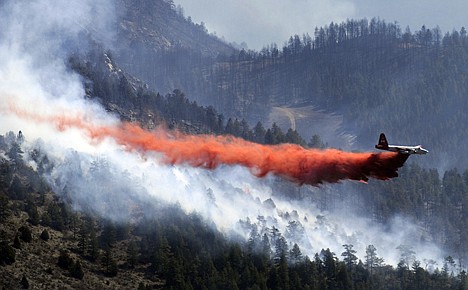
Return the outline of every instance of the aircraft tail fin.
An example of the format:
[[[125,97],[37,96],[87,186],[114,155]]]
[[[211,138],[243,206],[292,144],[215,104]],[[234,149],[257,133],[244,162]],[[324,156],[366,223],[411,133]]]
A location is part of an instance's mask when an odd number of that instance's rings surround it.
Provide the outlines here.
[[[380,135],[378,144],[375,147],[378,149],[388,149],[388,143],[386,137],[384,133],[381,133]]]

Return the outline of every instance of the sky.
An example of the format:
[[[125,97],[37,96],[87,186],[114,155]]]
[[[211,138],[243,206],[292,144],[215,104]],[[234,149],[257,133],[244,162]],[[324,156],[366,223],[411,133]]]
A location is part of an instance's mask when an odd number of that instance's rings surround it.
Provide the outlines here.
[[[452,0],[448,1],[432,0],[283,0],[174,0],[175,4],[183,6],[185,17],[190,16],[195,23],[203,22],[210,33],[216,32],[217,36],[224,37],[226,41],[240,43],[245,42],[250,49],[260,50],[263,46],[273,43],[281,45],[292,35],[296,34],[301,35],[306,32],[313,36],[315,27],[324,26],[333,21],[339,23],[348,19],[356,19],[377,17],[388,22],[397,22],[403,30],[409,25],[411,31],[419,30],[423,24],[428,28],[440,27],[443,33],[450,32],[454,29],[458,30],[463,26],[467,26],[468,22],[466,15],[468,8],[468,0]]]

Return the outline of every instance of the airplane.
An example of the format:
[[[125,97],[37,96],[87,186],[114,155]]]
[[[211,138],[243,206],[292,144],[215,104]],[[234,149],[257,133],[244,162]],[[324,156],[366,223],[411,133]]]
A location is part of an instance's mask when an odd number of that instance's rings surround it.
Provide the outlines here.
[[[374,147],[381,150],[385,150],[405,154],[411,155],[409,154],[427,154],[429,151],[425,149],[420,145],[416,146],[409,146],[393,145],[389,145],[387,141],[386,137],[384,133],[380,133],[379,141],[377,145]]]

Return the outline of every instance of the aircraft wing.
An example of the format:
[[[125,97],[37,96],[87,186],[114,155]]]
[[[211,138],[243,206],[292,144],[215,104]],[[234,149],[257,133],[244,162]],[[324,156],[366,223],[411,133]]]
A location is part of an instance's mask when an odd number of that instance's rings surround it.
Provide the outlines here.
[[[403,146],[394,146],[392,147],[396,150],[394,151],[405,154],[415,154],[416,152],[416,148],[409,147]]]

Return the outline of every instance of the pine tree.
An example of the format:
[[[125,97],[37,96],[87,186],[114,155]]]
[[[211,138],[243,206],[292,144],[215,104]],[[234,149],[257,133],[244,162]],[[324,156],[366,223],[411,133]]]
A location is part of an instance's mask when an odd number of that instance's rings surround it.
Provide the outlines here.
[[[109,247],[107,247],[104,254],[102,259],[102,263],[105,269],[106,275],[111,276],[109,277],[114,277],[117,275],[118,271],[117,263],[116,262],[113,258],[111,248]]]
[[[300,145],[304,147],[306,146],[306,142],[304,140],[299,134],[296,130],[291,130],[293,129],[289,128],[285,136],[285,142],[289,143],[296,144]]]
[[[47,230],[48,229],[44,229],[41,234],[40,237],[42,240],[47,241],[48,241],[50,237],[49,238],[49,234]]]
[[[86,255],[88,250],[89,244],[88,230],[85,224],[83,222],[80,226],[80,229],[78,233],[78,249],[80,254],[82,255]]]
[[[234,135],[235,131],[234,125],[234,121],[230,118],[229,118],[226,124],[225,129],[225,134]]]
[[[30,285],[29,286],[29,282],[25,275],[23,274],[22,278],[20,283],[23,289],[28,289]]]
[[[106,223],[103,228],[103,230],[100,237],[100,243],[102,247],[112,247],[112,246],[116,241],[116,229],[115,225],[111,222],[106,222]]]
[[[134,268],[137,263],[138,259],[138,251],[137,244],[134,242],[136,241],[131,241],[128,246],[127,251],[127,261],[128,265],[132,268]]]
[[[7,218],[8,217],[9,205],[9,199],[5,196],[2,194],[0,194],[0,222],[4,222]],[[1,183],[0,181],[0,186],[2,186]]]
[[[8,153],[8,155],[17,165],[22,164],[23,164],[23,158],[22,154],[24,153],[21,149],[20,144],[16,143],[18,142],[13,142]]]
[[[280,278],[278,274],[278,271],[276,267],[271,267],[268,273],[267,284],[268,289],[282,289],[281,287],[281,283]]]
[[[297,243],[295,243],[290,251],[289,258],[290,256],[290,261],[293,265],[296,264],[301,263],[303,260],[303,256]]]
[[[21,241],[22,239],[25,242],[30,243],[32,240],[32,234],[31,229],[27,226],[21,226],[19,229]]]
[[[82,267],[80,261],[76,261],[76,263],[73,263],[71,267],[70,268],[70,273],[72,277],[76,278],[81,280],[84,276],[84,271],[83,273]]]
[[[21,249],[21,244],[19,239],[19,235],[17,234],[16,233],[13,243],[13,247],[17,249]]]
[[[409,269],[409,265],[413,263],[415,259],[415,253],[412,248],[412,246],[406,245],[400,245],[395,249],[398,249],[400,252],[400,262],[403,262],[403,265],[407,268],[405,269]]]
[[[278,267],[278,276],[280,280],[281,289],[289,289],[289,282],[290,284],[289,275],[289,270],[287,258],[285,252],[283,252],[280,258],[279,264]]]
[[[264,140],[264,144],[268,144],[270,145],[274,144],[275,140],[271,129],[267,129],[265,135]]]
[[[346,244],[342,246],[345,248],[345,253],[344,251],[341,255],[344,257],[344,261],[348,269],[348,271],[351,271],[352,268],[355,264],[358,259],[356,255],[355,256],[356,252],[353,248],[353,245],[349,244]]]
[[[330,251],[331,250],[327,248],[326,250],[322,250],[321,252],[321,256],[323,256],[323,263],[322,263],[325,276],[327,279],[327,281],[333,280],[336,276],[337,270],[337,264],[336,262],[337,258],[335,257],[335,253]]]
[[[13,177],[13,181],[8,191],[8,194],[11,199],[16,200],[23,200],[26,198],[27,194],[26,189],[22,182],[21,181],[18,176]]]
[[[9,265],[13,264],[15,262],[16,254],[14,249],[9,245],[7,241],[1,241],[0,244],[0,265],[5,265],[3,264]]]
[[[365,260],[366,264],[365,265],[367,269],[370,273],[372,275],[374,271],[373,272],[374,268],[379,267],[383,264],[384,261],[383,258],[379,258],[377,255],[376,249],[374,245],[368,245],[366,248],[366,253]]]
[[[309,146],[307,147],[313,148],[322,149],[326,147],[326,146],[321,139],[319,135],[316,134],[312,136],[311,139],[307,145]]]
[[[28,222],[35,226],[36,226],[39,224],[40,220],[40,218],[36,205],[30,201],[28,201],[26,207],[26,212],[28,213],[29,219],[28,217]]]
[[[47,209],[47,216],[42,219],[44,225],[49,226],[56,230],[60,231],[64,230],[65,226],[65,222],[63,216],[61,207],[55,202],[51,202],[53,203],[50,203]]]
[[[70,257],[68,251],[64,250],[61,250],[58,259],[57,265],[62,268],[68,270],[70,269],[73,262],[72,258]]]
[[[0,188],[5,189],[9,188],[12,179],[13,173],[12,165],[6,160],[6,159],[0,158]]]
[[[89,241],[89,255],[92,261],[96,261],[99,259],[100,253],[98,238],[96,236],[95,231],[91,231]]]
[[[260,144],[264,144],[265,142],[265,137],[266,131],[261,122],[259,120],[253,130],[253,141]]]

